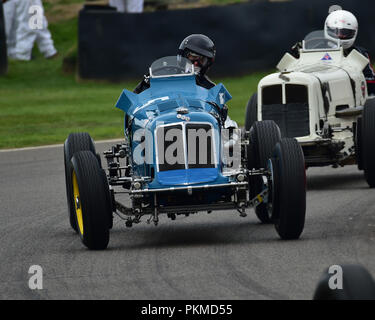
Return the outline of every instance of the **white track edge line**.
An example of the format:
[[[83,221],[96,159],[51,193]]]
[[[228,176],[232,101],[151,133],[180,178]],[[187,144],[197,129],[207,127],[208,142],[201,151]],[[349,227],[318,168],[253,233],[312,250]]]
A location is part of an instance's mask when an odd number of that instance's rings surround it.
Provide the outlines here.
[[[32,150],[47,149],[59,147],[63,147],[63,143],[59,143],[61,144],[46,145],[42,146],[30,147],[19,148],[7,149],[0,149],[0,153],[10,152],[25,151]],[[116,139],[102,140],[95,141],[95,144],[107,143],[114,142],[118,142],[123,140],[120,138]]]

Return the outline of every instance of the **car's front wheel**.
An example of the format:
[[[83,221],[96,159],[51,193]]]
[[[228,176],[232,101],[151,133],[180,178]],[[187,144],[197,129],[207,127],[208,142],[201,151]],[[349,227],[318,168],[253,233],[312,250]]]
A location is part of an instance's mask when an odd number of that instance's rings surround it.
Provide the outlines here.
[[[104,182],[102,169],[100,167],[96,157],[91,151],[82,151],[74,154],[71,163],[70,172],[72,191],[72,198],[71,200],[74,205],[74,209],[78,231],[82,241],[87,248],[95,250],[99,250],[107,248],[109,240],[109,229],[112,222],[110,219],[112,212],[110,202],[108,185]]]
[[[273,156],[269,161],[270,173],[271,171],[270,193],[269,198],[271,199],[272,211],[272,219],[275,225],[276,230],[281,238],[286,240],[291,239],[298,239],[303,231],[305,222],[306,204],[306,179],[304,155],[302,149],[295,138],[285,138],[276,144]]]
[[[250,130],[250,143],[248,151],[248,169],[258,169],[267,167],[268,160],[272,155],[273,150],[276,144],[281,138],[280,131],[276,123],[270,120],[264,121],[255,121]],[[265,189],[266,187],[262,176],[258,175],[249,177],[249,194],[251,199],[255,197]],[[259,220],[263,223],[270,223],[272,222],[270,217],[268,208],[266,203],[261,203],[255,208],[255,212]]]
[[[362,160],[365,178],[370,187],[373,188],[375,187],[375,99],[369,99],[365,104],[362,116],[362,144],[361,149],[362,153]]]
[[[94,154],[96,154],[95,146],[93,141],[89,134],[84,132],[79,133],[70,133],[64,144],[64,161],[65,173],[66,191],[68,208],[69,220],[71,226],[74,231],[78,232],[78,227],[76,223],[74,204],[71,200],[72,198],[71,190],[72,190],[71,180],[70,173],[71,160],[73,156],[76,152],[83,151],[90,151]]]
[[[363,170],[363,158],[362,151],[363,153],[362,140],[363,140],[362,135],[362,118],[361,116],[357,118],[356,128],[355,137],[355,151],[357,166],[359,170]]]
[[[257,92],[255,93],[254,93],[248,102],[246,109],[245,120],[245,129],[246,131],[250,130],[250,129],[257,120],[258,104],[258,96]]]

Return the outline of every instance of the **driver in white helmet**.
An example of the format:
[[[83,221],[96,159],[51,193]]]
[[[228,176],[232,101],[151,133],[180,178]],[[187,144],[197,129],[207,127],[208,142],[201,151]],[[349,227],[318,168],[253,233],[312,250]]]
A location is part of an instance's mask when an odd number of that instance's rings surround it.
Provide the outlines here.
[[[330,12],[326,19],[324,27],[325,37],[336,41],[339,39],[344,51],[345,57],[354,49],[356,50],[369,59],[369,63],[366,67],[363,72],[366,79],[368,91],[368,95],[375,95],[375,72],[371,63],[368,51],[361,47],[354,45],[358,32],[358,22],[355,16],[351,12],[344,10],[337,6],[333,6],[337,8],[331,9],[330,7]],[[299,58],[299,50],[302,46],[300,42],[297,42],[292,48],[290,53],[297,58]]]
[[[367,50],[361,47],[354,45],[357,36],[358,30],[358,22],[355,16],[351,12],[344,10],[340,9],[332,12],[329,14],[325,22],[324,30],[326,38],[335,40],[339,39],[344,51],[345,57],[354,49],[356,50],[369,59],[370,62],[364,70],[363,72],[366,79],[368,90],[368,95],[375,95],[375,72],[372,66],[369,55]]]

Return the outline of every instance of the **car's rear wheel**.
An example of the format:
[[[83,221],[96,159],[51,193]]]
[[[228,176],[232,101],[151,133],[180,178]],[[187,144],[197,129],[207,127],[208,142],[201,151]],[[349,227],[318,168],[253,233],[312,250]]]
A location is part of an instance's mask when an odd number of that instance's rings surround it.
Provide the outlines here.
[[[74,203],[71,201],[72,197],[71,191],[72,189],[70,172],[71,160],[74,154],[77,152],[86,150],[91,152],[96,155],[95,145],[92,139],[88,133],[70,133],[64,144],[64,159],[65,175],[66,189],[68,209],[69,217],[69,221],[72,229],[78,232],[78,227],[76,221]]]
[[[74,205],[75,215],[79,234],[83,243],[88,249],[99,250],[107,248],[109,240],[109,230],[111,223],[110,218],[112,214],[109,198],[109,192],[108,185],[104,182],[102,170],[99,165],[95,155],[89,151],[82,151],[74,154],[71,164],[72,195],[71,201]]]
[[[268,159],[271,158],[273,150],[276,144],[281,138],[279,129],[275,122],[269,120],[264,121],[255,121],[250,130],[250,143],[248,151],[248,169],[254,169],[265,168],[267,167]],[[250,200],[263,191],[266,187],[262,176],[249,176],[249,188]],[[271,223],[271,220],[267,204],[261,203],[255,208],[255,212],[259,220],[263,223]]]
[[[366,181],[372,189],[375,187],[375,99],[369,99],[365,104],[362,116],[362,155],[363,167]]]
[[[298,239],[303,231],[305,222],[306,204],[306,179],[304,155],[302,149],[295,138],[285,138],[276,144],[274,151],[273,157],[269,163],[270,169],[272,176],[271,180],[272,182],[270,198],[272,202],[272,219],[275,225],[276,230],[281,238],[286,240],[291,239]]]
[[[314,294],[313,300],[375,300],[375,283],[370,273],[363,267],[359,265],[342,265],[340,271],[335,269],[334,273],[330,274],[328,269],[324,274],[320,280]],[[333,283],[335,287],[330,289],[330,280],[336,275],[338,277],[342,276],[342,288],[335,288],[339,285],[338,280]],[[343,273],[340,276],[337,272]]]

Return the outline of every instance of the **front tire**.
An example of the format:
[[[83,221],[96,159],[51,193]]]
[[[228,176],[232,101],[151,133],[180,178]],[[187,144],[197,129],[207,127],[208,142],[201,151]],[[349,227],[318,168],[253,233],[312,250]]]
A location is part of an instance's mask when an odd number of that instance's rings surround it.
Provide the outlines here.
[[[73,196],[71,200],[74,205],[76,220],[78,228],[78,232],[84,245],[88,248],[94,250],[101,250],[107,248],[109,240],[109,229],[111,224],[110,217],[112,214],[109,199],[109,192],[108,185],[104,183],[103,174],[95,155],[89,151],[83,151],[75,153],[71,161],[71,165],[72,193]]]
[[[66,190],[67,200],[69,219],[70,224],[73,230],[78,233],[78,227],[76,223],[75,211],[75,207],[73,202],[71,202],[72,197],[71,190],[72,190],[70,168],[71,164],[71,160],[73,156],[76,152],[83,151],[90,151],[94,154],[96,154],[95,146],[92,139],[88,133],[83,132],[81,133],[70,133],[64,144],[64,162],[65,174]]]
[[[281,138],[280,131],[276,123],[270,120],[264,121],[255,121],[250,130],[250,143],[248,151],[248,170],[254,169],[267,168],[268,159],[271,158],[275,145]],[[263,191],[265,187],[262,176],[249,176],[249,188],[250,200]],[[259,220],[263,223],[267,224],[272,222],[266,203],[261,203],[255,208],[255,212]]]
[[[112,196],[109,190],[109,186],[107,177],[105,171],[102,169],[100,169],[100,173],[104,188],[104,192],[106,199],[105,203],[108,205],[106,212],[110,213],[109,214],[108,218],[109,220],[109,229],[112,229],[113,225],[113,212],[115,212],[114,203],[112,203]]]
[[[286,240],[299,238],[304,228],[306,208],[306,186],[305,163],[302,149],[295,138],[285,138],[276,144],[273,158],[271,159],[272,185],[271,191],[272,205],[272,220],[274,221],[275,227],[280,237]]]
[[[355,151],[357,166],[359,170],[363,170],[363,158],[362,151],[363,153],[362,140],[363,140],[362,135],[362,117],[358,117],[356,126],[355,145]]]
[[[365,178],[371,189],[375,187],[375,99],[370,99],[365,104],[362,116],[362,159]]]
[[[258,96],[257,92],[255,93],[254,93],[248,102],[246,109],[245,120],[245,130],[247,131],[251,130],[250,129],[257,120],[258,104]]]

